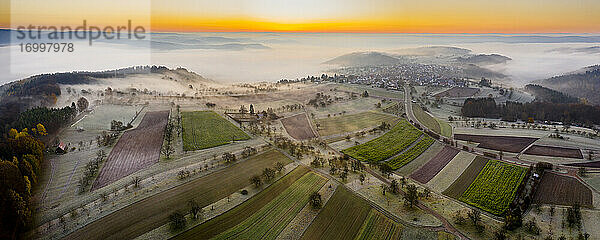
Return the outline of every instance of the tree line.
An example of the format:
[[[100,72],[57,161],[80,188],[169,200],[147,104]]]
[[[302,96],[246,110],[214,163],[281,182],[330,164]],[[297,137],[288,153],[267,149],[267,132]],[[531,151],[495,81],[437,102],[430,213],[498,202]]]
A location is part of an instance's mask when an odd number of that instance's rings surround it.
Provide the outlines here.
[[[62,108],[54,108],[38,107],[27,110],[17,115],[12,122],[1,122],[0,135],[0,217],[0,239],[19,239],[23,233],[32,227],[33,211],[32,189],[38,182],[38,177],[42,171],[42,163],[44,159],[45,144],[39,139],[51,133],[55,133],[61,127],[72,120],[77,115],[77,106],[73,105]],[[78,105],[87,107],[86,101],[78,101]]]
[[[7,132],[11,129],[19,129],[34,128],[36,125],[41,123],[43,125],[47,128],[49,133],[53,133],[59,129],[65,122],[69,122],[77,115],[77,110],[75,106],[68,106],[61,108],[52,108],[40,107],[32,108],[21,113],[18,116],[14,122],[6,124],[2,131]]]
[[[33,210],[32,197],[32,188],[38,181],[38,176],[41,171],[41,164],[44,158],[43,151],[45,147],[43,143],[24,130],[11,135],[0,140],[0,217],[0,239],[16,239],[31,226]]]
[[[568,124],[580,124],[588,126],[595,124],[600,124],[600,106],[595,106],[576,103],[569,104],[565,103],[536,102],[530,103],[507,102],[504,104],[497,104],[493,98],[467,98],[461,109],[461,114],[466,117],[499,118],[506,121],[518,121],[516,120],[528,121],[532,119],[536,120],[562,122]]]

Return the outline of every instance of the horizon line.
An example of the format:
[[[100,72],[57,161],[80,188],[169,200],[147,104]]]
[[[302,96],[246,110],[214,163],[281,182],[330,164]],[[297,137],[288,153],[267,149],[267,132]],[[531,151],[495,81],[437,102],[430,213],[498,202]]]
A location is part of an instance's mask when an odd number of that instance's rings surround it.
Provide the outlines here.
[[[146,33],[266,33],[289,34],[445,34],[474,35],[483,34],[490,35],[495,34],[516,35],[531,34],[535,35],[544,34],[576,34],[580,35],[587,34],[600,34],[600,32],[407,32],[377,31],[249,31],[240,30],[232,31],[223,30],[221,31],[215,30],[199,31],[201,30],[193,31],[188,31],[184,30],[178,31],[174,31],[170,30],[164,31],[149,31]],[[14,28],[0,27],[0,30],[4,30],[19,31]],[[78,30],[72,30],[70,31],[56,31],[59,32],[75,32]],[[46,32],[50,30],[40,30],[43,32]],[[36,29],[32,29],[31,31],[39,31]],[[26,29],[22,31],[28,31],[30,30]]]

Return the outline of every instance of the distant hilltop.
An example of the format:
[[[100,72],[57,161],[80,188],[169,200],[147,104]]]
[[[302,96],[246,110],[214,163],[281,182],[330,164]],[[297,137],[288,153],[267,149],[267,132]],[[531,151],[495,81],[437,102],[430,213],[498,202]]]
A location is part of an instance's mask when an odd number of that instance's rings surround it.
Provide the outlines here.
[[[392,65],[402,63],[402,60],[399,59],[380,52],[356,52],[340,56],[325,62],[323,64],[343,66],[345,67],[352,66],[369,66]]]
[[[430,46],[426,47],[410,48],[405,49],[395,50],[388,52],[377,52],[373,51],[367,52],[356,52],[339,56],[323,63],[340,67],[361,67],[386,66],[408,64],[432,65],[443,66],[449,66],[456,69],[456,73],[451,77],[465,77],[474,79],[487,78],[504,81],[508,78],[505,74],[485,68],[486,65],[504,63],[511,60],[511,58],[497,54],[473,54],[471,50],[462,48],[445,46]]]
[[[542,86],[568,94],[568,95],[584,99],[591,104],[600,105],[600,65],[595,65],[593,66],[589,66],[576,71],[542,80],[536,81],[536,83]]]
[[[426,47],[408,48],[396,50],[392,51],[396,54],[406,56],[452,56],[450,55],[458,56],[462,56],[470,54],[471,50],[463,48],[456,47],[442,46],[428,46]]]
[[[404,63],[437,64],[457,64],[466,65],[471,64],[480,66],[505,63],[513,59],[509,57],[498,54],[473,54],[471,50],[457,47],[437,46],[411,48],[395,50],[388,53],[378,52],[373,51],[369,52],[356,52],[340,56],[323,63],[325,64],[342,66],[346,67],[351,66],[355,67],[364,66],[371,66],[392,65]]]
[[[149,88],[161,86],[156,83],[165,83],[171,86],[177,86],[181,89],[188,89],[191,87],[214,83],[214,82],[184,68],[170,69],[163,66],[135,66],[121,69],[93,72],[79,71],[36,75],[0,86],[0,124],[14,121],[18,114],[32,107],[56,107],[58,98],[63,94],[64,86],[81,86],[86,89],[93,87],[103,89],[119,84],[119,86],[133,86],[134,83],[138,83],[151,79],[155,80],[151,83],[145,83]],[[143,78],[146,76],[151,76],[153,77]]]
[[[456,59],[460,62],[479,65],[484,65],[501,64],[505,63],[513,59],[510,58],[502,55],[496,54],[479,54],[477,55],[470,56],[464,57],[459,57]]]

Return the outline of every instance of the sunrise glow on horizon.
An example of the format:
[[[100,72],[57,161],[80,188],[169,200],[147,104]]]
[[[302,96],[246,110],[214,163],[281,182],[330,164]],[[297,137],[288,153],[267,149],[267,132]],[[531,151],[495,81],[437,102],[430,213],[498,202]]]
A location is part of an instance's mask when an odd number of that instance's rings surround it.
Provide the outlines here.
[[[126,2],[112,0],[97,2],[83,2],[68,0],[54,0],[42,2],[29,0],[12,1],[2,0],[1,9],[0,27],[9,28],[20,25],[77,25],[84,19],[97,25],[111,25],[122,24],[128,18],[141,25],[147,25],[152,32],[297,32],[384,33],[600,33],[600,2],[593,0],[561,1],[557,0],[539,1],[478,1],[474,0],[448,1],[439,0],[405,1],[375,0],[376,1],[339,0],[318,1],[314,0],[294,1],[261,0],[257,1],[228,0],[216,1],[195,1],[191,0],[163,1],[152,1],[136,0]]]

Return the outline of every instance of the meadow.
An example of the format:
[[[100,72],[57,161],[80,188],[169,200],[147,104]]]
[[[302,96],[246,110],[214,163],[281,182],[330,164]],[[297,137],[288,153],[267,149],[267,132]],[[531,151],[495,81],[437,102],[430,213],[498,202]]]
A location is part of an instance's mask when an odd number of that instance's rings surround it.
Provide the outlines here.
[[[213,111],[196,111],[194,112],[182,112],[183,142],[183,150],[188,151],[199,150],[227,144],[233,141],[238,141],[250,139],[248,135],[236,126]]]
[[[427,113],[419,106],[415,104],[416,105],[412,105],[412,109],[415,116],[420,123],[424,125],[431,130],[438,134],[441,134],[441,130],[440,123],[433,117]]]
[[[325,118],[315,120],[315,123],[319,124],[319,128],[318,131],[321,136],[327,136],[344,133],[357,131],[363,129],[379,125],[383,122],[394,125],[393,124],[399,119],[392,115],[374,112],[370,111],[358,113],[357,114],[345,115],[335,117]]]
[[[439,119],[436,118],[440,126],[441,130],[441,134],[442,136],[450,138],[452,135],[452,126],[448,123],[443,120]]]

